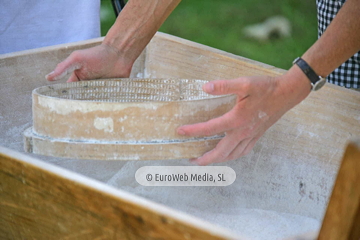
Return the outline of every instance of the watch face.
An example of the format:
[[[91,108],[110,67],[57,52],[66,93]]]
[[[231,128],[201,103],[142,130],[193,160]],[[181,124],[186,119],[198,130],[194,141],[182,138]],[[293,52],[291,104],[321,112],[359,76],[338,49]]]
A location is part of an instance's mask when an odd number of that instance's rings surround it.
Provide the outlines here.
[[[315,91],[319,90],[321,88],[325,85],[326,81],[326,80],[325,78],[321,78],[320,80],[316,82],[313,86],[313,89],[311,90]]]

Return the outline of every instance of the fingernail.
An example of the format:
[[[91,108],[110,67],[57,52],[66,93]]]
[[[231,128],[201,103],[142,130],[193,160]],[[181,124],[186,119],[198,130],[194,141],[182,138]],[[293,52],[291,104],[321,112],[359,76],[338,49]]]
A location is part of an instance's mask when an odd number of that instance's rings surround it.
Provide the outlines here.
[[[48,77],[54,73],[54,71],[51,72],[44,77],[48,80],[49,80]]]
[[[185,131],[184,131],[180,129],[180,130],[177,131],[179,135],[185,135]]]
[[[204,86],[204,91],[210,93],[214,91],[214,84],[210,82],[211,83],[206,83]]]

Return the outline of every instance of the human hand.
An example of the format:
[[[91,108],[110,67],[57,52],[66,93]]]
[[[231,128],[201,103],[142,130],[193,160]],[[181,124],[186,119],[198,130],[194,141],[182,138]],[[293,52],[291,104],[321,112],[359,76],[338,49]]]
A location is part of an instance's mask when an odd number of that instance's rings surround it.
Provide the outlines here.
[[[49,73],[46,77],[47,80],[52,81],[59,80],[69,73],[72,73],[67,82],[73,82],[83,80],[103,78],[124,77],[129,77],[133,62],[117,51],[117,49],[106,44],[102,44],[88,49],[74,51],[70,56],[56,66],[53,72]]]
[[[246,77],[230,80],[221,80],[209,82],[203,86],[203,90],[208,93],[214,95],[233,94],[237,94],[237,100],[234,108],[222,116],[202,123],[182,126],[177,129],[178,134],[189,136],[210,136],[226,132],[225,137],[219,142],[215,148],[196,159],[190,160],[200,165],[206,165],[211,163],[228,161],[236,159],[249,153],[257,141],[265,132],[272,125],[284,114],[290,109],[304,99],[310,92],[310,82],[302,76],[299,69],[292,70],[292,72],[276,78],[264,76],[254,77]],[[293,82],[287,78],[292,78]]]

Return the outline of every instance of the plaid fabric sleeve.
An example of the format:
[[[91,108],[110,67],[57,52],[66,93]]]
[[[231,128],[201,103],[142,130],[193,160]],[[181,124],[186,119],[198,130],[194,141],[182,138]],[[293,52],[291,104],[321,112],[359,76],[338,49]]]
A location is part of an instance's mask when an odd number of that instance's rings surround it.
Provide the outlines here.
[[[348,88],[360,88],[360,52],[358,52],[335,70],[327,77],[327,81],[334,84]],[[317,7],[318,27],[318,36],[320,37],[336,15],[346,0],[316,0]]]

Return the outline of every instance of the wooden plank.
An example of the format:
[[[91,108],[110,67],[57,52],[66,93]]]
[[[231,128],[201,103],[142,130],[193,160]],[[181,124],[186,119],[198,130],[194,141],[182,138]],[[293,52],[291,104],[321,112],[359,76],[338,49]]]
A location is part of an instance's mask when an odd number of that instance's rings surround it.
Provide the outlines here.
[[[350,143],[346,149],[338,175],[334,187],[327,209],[319,235],[318,240],[360,240],[360,162],[360,140]]]
[[[0,147],[0,239],[242,239],[225,230],[163,206],[126,193],[85,177],[34,159],[8,149]]]
[[[147,47],[145,67],[145,76],[162,78],[173,77],[200,79],[208,80],[227,79],[236,78],[242,76],[252,76],[261,74],[264,75],[275,76],[285,71],[269,65],[252,60],[219,50],[203,45],[187,40],[158,32]]]

